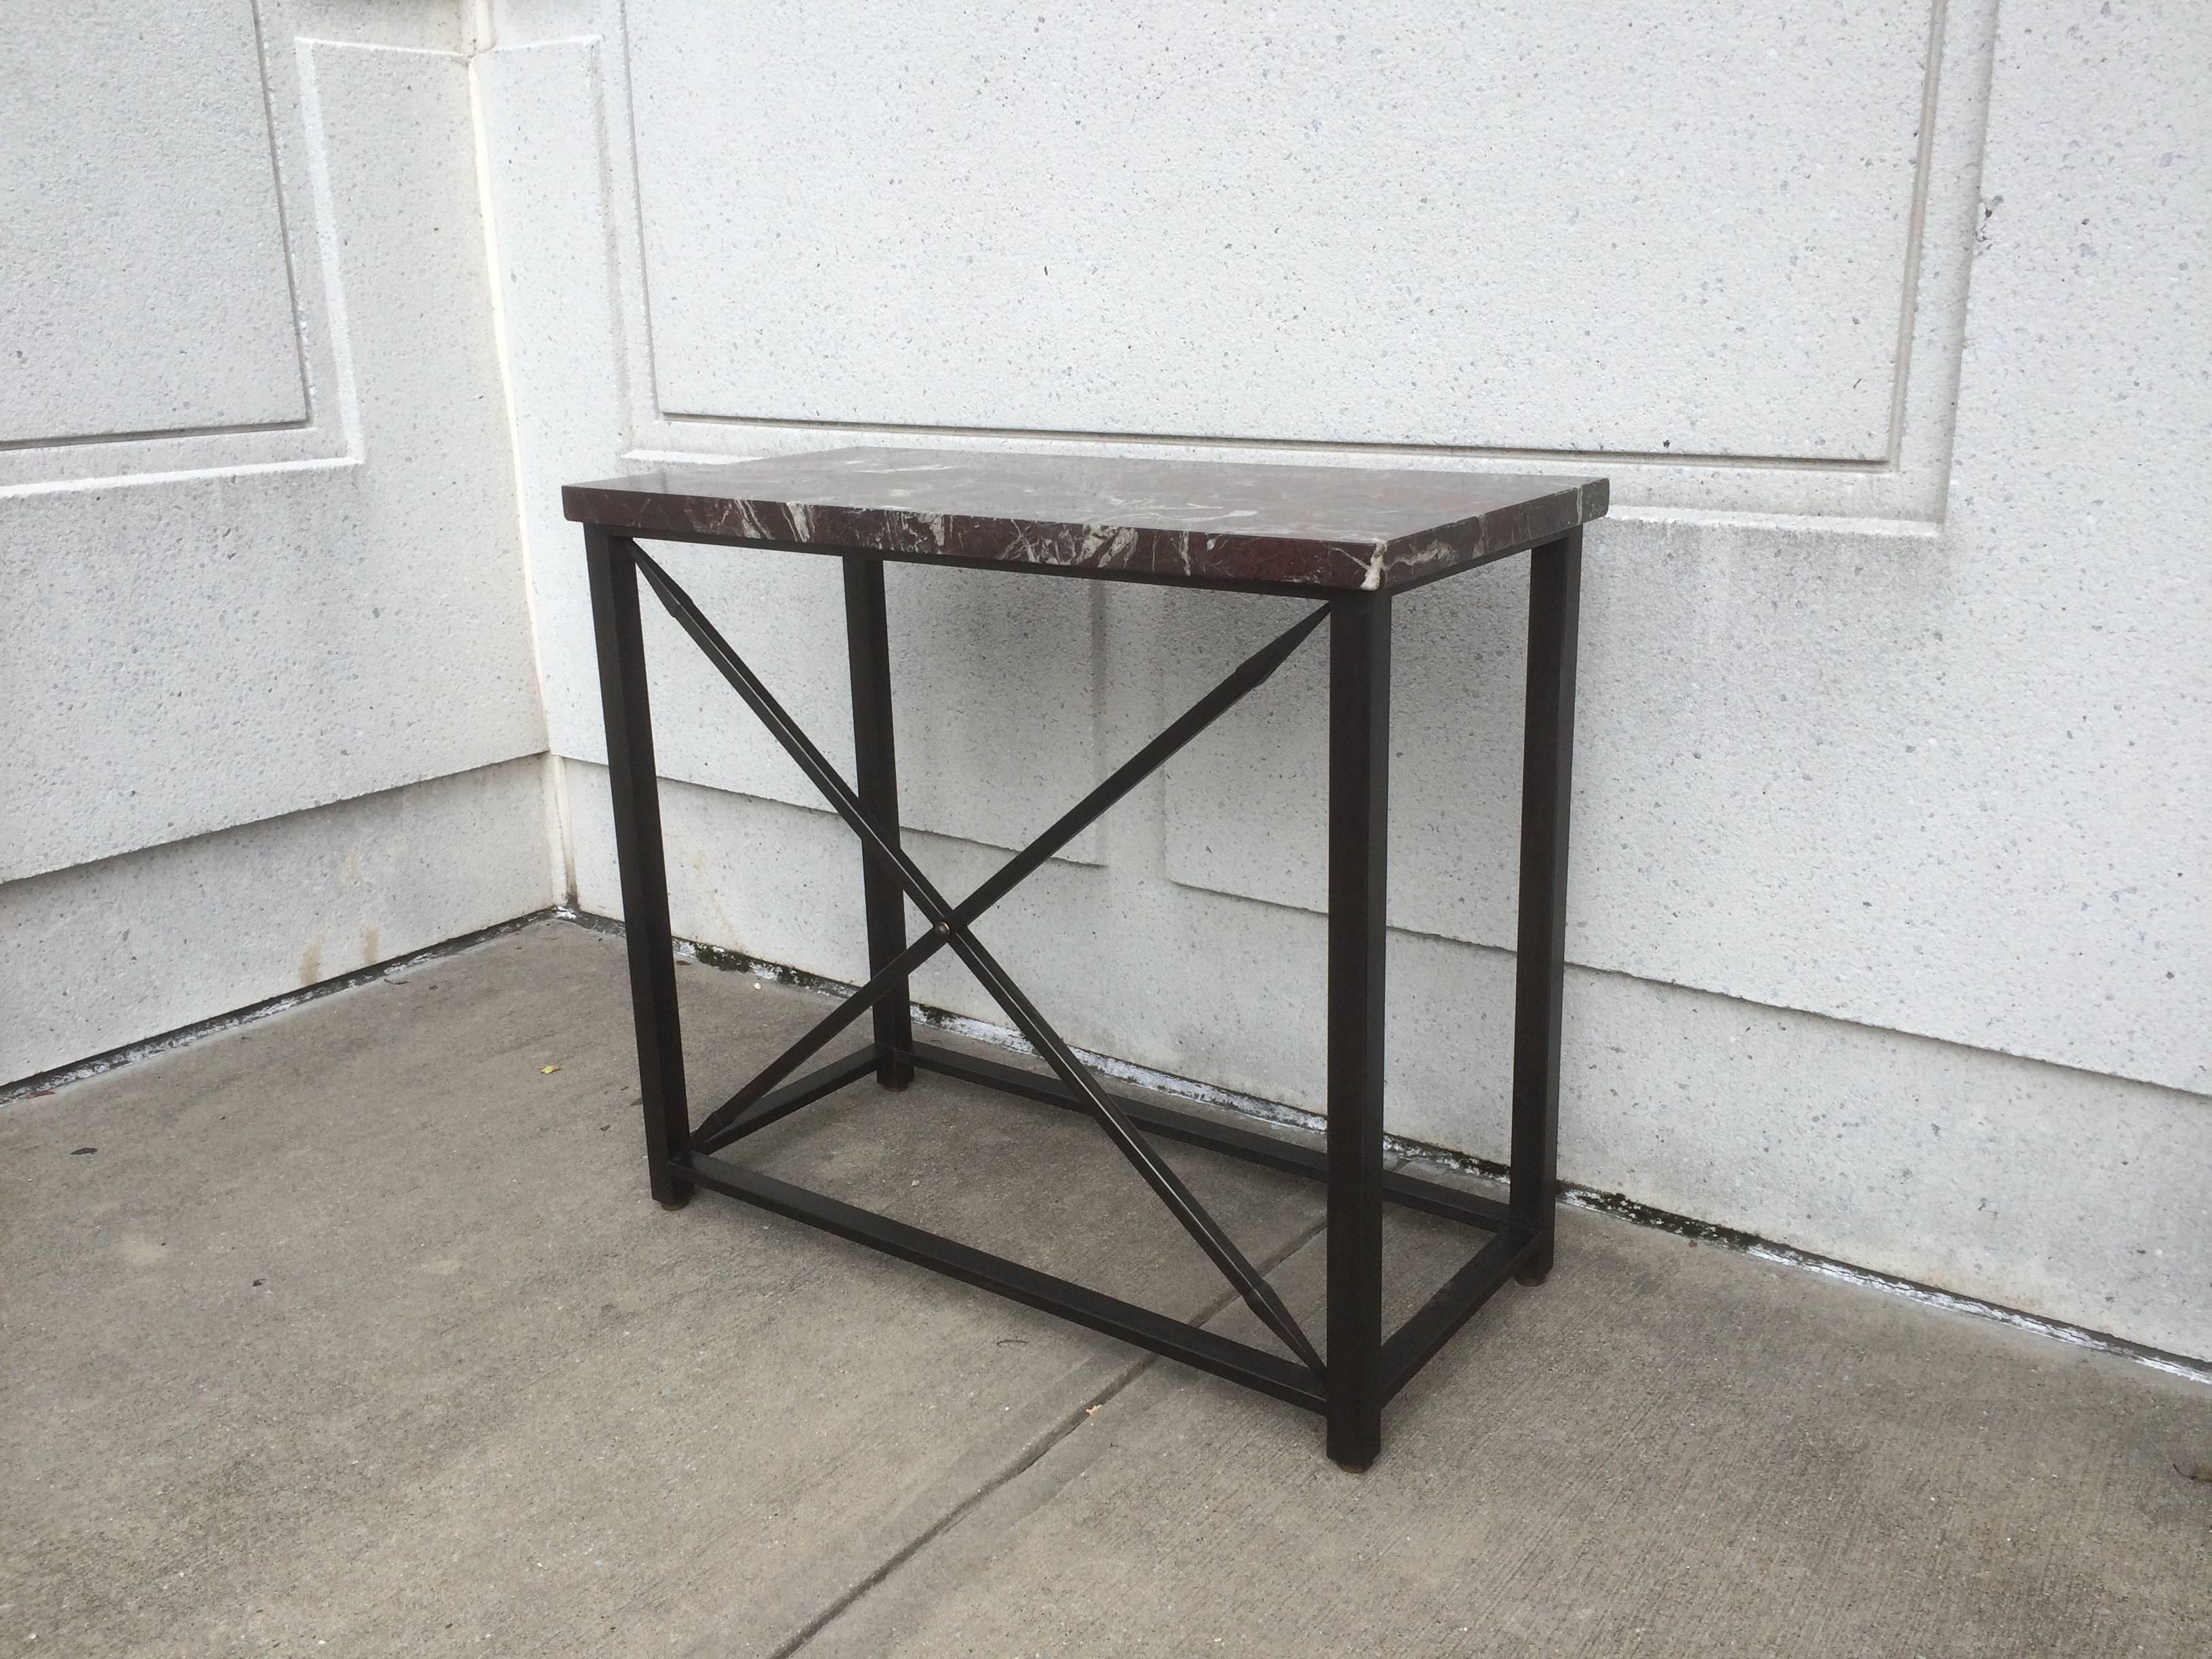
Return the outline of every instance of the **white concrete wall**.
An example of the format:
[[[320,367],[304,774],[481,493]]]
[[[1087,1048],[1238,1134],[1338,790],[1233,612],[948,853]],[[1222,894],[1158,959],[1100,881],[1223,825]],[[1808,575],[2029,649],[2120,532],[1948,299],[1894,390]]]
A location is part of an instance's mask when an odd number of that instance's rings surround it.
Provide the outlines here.
[[[572,883],[586,908],[617,911],[582,562],[557,486],[661,458],[750,455],[868,440],[1607,473],[1617,507],[1589,542],[1562,1158],[1575,1181],[2179,1352],[2212,1354],[2212,610],[2204,555],[2210,14],[2199,5],[1941,0],[1814,9],[1501,7],[731,7],[700,0],[174,0],[0,17],[0,1077],[60,1063],[534,908]],[[1321,1097],[1320,661],[1311,652],[1004,907],[986,928],[1074,1041],[1310,1108]],[[1279,620],[1273,602],[900,568],[892,576],[907,820],[950,884],[975,881]],[[1522,582],[1510,566],[1428,589],[1401,607],[1391,1127],[1490,1157],[1502,1152]],[[654,633],[678,927],[690,935],[847,978],[861,971],[854,848],[670,628]],[[842,617],[827,562],[673,548],[667,557],[826,742],[845,751]],[[921,994],[988,1018],[993,1008],[940,963]]]
[[[545,809],[544,742],[518,540],[511,438],[496,346],[462,8],[453,4],[286,3],[284,0],[109,0],[71,8],[0,8],[0,1080],[48,1069],[545,905],[559,890]]]
[[[1873,1267],[2203,1357],[2212,1346],[2212,589],[2205,566],[2211,14],[2200,5],[1956,0],[1816,9],[1376,6],[882,7],[570,3],[494,6],[495,49],[478,60],[550,744],[563,761],[580,902],[617,911],[581,562],[557,485],[643,462],[893,441],[1607,473],[1617,509],[1589,538],[1563,1158],[1571,1178]],[[1322,661],[1311,651],[988,926],[1074,1041],[1310,1108],[1321,1103]],[[970,882],[1274,625],[1286,608],[1263,601],[896,569],[892,580],[908,812],[921,855],[954,886]],[[1503,1152],[1522,580],[1505,567],[1430,589],[1401,606],[1390,1123],[1405,1133],[1493,1157]],[[861,973],[854,848],[666,627],[656,690],[679,930],[845,978]],[[800,559],[672,547],[665,556],[836,752],[845,714],[835,573]],[[952,969],[920,994],[987,1018],[994,1010]]]

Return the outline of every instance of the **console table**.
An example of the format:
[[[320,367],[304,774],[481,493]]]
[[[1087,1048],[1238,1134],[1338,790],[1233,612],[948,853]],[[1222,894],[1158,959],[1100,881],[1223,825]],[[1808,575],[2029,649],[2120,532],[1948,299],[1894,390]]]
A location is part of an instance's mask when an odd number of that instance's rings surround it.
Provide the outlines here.
[[[1382,1407],[1507,1277],[1540,1282],[1553,1260],[1568,811],[1582,528],[1607,510],[1607,482],[1480,473],[863,447],[650,472],[564,489],[566,517],[583,526],[593,605],[651,1188],[672,1208],[702,1187],[834,1232],[1321,1413],[1332,1459],[1363,1469],[1378,1453]],[[1109,1092],[970,929],[987,909],[1273,672],[1326,621],[1329,656],[1327,1133],[1323,1149]],[[948,899],[901,848],[883,565],[886,561],[1310,598],[1316,608],[1234,671],[964,900]],[[1398,594],[1527,550],[1530,583],[1509,1196],[1503,1204],[1383,1166],[1385,900],[1392,610]],[[686,1096],[638,590],[640,578],[858,836],[872,977],[760,1074],[694,1124]],[[1282,1346],[1280,1353],[1242,1342],[758,1173],[717,1154],[756,1130],[863,1078],[900,1090],[918,1068],[1089,1114],[1116,1145]],[[836,556],[842,562],[857,766],[846,781],[641,540],[686,542]],[[1328,1209],[1325,1359],[1285,1304],[1154,1148],[1165,1138],[1325,1182]],[[908,976],[942,948],[961,959],[1050,1070],[1042,1075],[916,1041],[909,1017]],[[1395,1333],[1382,1332],[1382,1206],[1390,1201],[1468,1224],[1490,1236],[1463,1267]],[[842,1060],[793,1074],[865,1013],[872,1040]],[[907,938],[906,898],[929,926]]]

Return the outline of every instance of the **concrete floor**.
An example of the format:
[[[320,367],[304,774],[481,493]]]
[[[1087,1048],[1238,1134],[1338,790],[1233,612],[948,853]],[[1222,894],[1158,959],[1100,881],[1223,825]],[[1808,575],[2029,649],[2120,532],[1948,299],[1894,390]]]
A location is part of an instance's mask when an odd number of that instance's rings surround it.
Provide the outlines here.
[[[1504,1291],[1392,1408],[1382,1462],[1353,1477],[1322,1459],[1317,1419],[711,1195],[672,1215],[644,1195],[619,943],[551,922],[0,1111],[0,1649],[73,1654],[414,1653],[1526,1655],[2212,1654],[2212,1487],[2185,1472],[2212,1457],[2212,1388],[1601,1218],[1570,1213],[1550,1284]],[[927,1079],[901,1097],[863,1088],[808,1109],[744,1148],[761,1165],[1182,1314],[1246,1325],[1222,1282],[1092,1128],[1072,1115]],[[1317,1188],[1175,1148],[1185,1176],[1307,1318],[1319,1297]],[[696,966],[682,977],[697,1095],[715,1099],[822,1010],[816,998]],[[1408,1304],[1468,1248],[1449,1227],[1393,1219],[1394,1297]]]

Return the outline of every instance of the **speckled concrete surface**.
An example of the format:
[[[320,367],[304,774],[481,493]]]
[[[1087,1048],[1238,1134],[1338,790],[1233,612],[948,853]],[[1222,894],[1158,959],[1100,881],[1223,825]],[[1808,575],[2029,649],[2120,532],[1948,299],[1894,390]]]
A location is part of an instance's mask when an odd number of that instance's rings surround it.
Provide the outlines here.
[[[644,1198],[617,942],[552,922],[0,1112],[0,1637],[40,1652],[1033,1653],[2201,1653],[2212,1640],[2212,1488],[2181,1471],[2212,1458],[2212,1389],[1591,1217],[1571,1216],[1552,1283],[1502,1295],[1393,1410],[1383,1460],[1364,1479],[1326,1463],[1314,1419],[819,1235],[707,1198],[671,1216]],[[895,1099],[862,1090],[780,1125],[767,1164],[1062,1270],[1097,1261],[1101,1283],[1187,1314],[1220,1310],[1227,1292],[1110,1152],[1074,1117],[928,1082]],[[819,1011],[814,998],[696,967],[682,975],[700,1091],[740,1073]],[[1178,1164],[1291,1297],[1314,1294],[1314,1190],[1178,1151]],[[1392,1234],[1401,1296],[1447,1269],[1461,1239],[1413,1224]]]

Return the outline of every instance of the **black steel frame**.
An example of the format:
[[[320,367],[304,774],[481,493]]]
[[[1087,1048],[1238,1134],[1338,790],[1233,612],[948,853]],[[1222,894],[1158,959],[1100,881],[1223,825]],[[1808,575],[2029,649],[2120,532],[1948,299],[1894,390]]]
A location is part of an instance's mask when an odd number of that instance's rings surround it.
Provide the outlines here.
[[[1195,583],[1317,599],[1316,608],[1243,663],[961,902],[951,903],[901,849],[883,554],[842,552],[857,765],[849,786],[681,587],[625,533],[585,526],[651,1185],[659,1203],[678,1208],[702,1187],[825,1230],[1322,1413],[1331,1458],[1362,1469],[1378,1454],[1382,1407],[1508,1277],[1540,1283],[1553,1264],[1565,910],[1582,532],[1532,547],[1509,1191],[1504,1204],[1384,1166],[1382,1125],[1392,593]],[[1105,1091],[970,929],[985,911],[1274,672],[1326,620],[1330,634],[1327,1132],[1324,1149]],[[638,589],[640,578],[859,836],[872,977],[759,1074],[694,1126],[686,1092]],[[1088,1115],[1099,1124],[1282,1346],[1288,1358],[749,1170],[717,1154],[758,1129],[863,1078],[902,1090],[919,1069]],[[1327,1183],[1327,1360],[1273,1289],[1155,1151],[1151,1138],[1170,1139]],[[1050,1069],[1042,1074],[915,1041],[909,1012],[908,976],[942,947],[963,961]],[[1488,1231],[1491,1239],[1396,1332],[1383,1336],[1382,1206],[1389,1201]],[[871,1041],[855,1052],[795,1078],[794,1071],[865,1012],[872,1016]],[[905,937],[909,899],[928,924],[918,939]],[[729,546],[783,544],[702,537]]]

